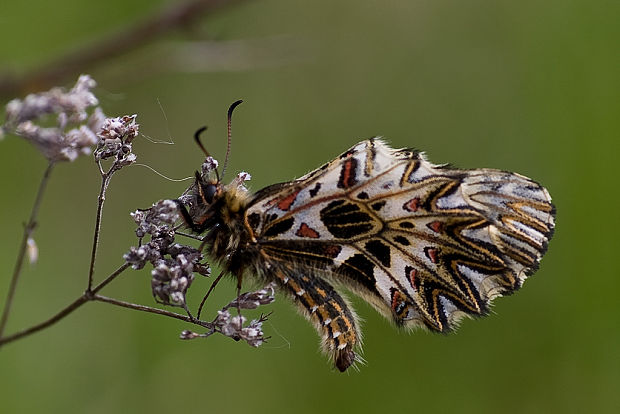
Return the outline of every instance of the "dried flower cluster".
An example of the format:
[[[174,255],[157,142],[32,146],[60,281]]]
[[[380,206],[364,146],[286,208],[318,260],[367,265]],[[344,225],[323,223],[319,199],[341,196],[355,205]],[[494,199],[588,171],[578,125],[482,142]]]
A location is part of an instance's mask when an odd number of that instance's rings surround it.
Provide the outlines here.
[[[135,123],[137,115],[126,115],[121,117],[111,118],[106,118],[98,134],[99,140],[94,155],[97,162],[102,160],[113,159],[113,163],[109,171],[110,174],[127,165],[134,163],[137,157],[132,151],[132,142],[139,132],[139,124]]]
[[[255,309],[262,305],[270,304],[274,301],[275,287],[275,283],[270,283],[261,290],[253,292],[249,292],[239,295],[239,297],[229,303],[224,309],[232,308],[243,309]]]
[[[173,226],[178,218],[176,204],[170,200],[164,200],[157,203],[147,210],[138,210],[131,214],[138,227],[135,233],[141,240],[149,234],[150,241],[137,247],[131,247],[130,251],[123,257],[135,269],[141,269],[149,262],[153,265],[151,286],[154,297],[159,301],[167,305],[186,306],[185,295],[194,278],[194,270],[204,275],[210,275],[209,267],[200,263],[202,256],[200,251],[190,246],[186,246],[175,243],[175,233]]]
[[[258,291],[245,293],[241,295],[218,312],[218,316],[212,321],[213,329],[203,334],[199,334],[185,329],[181,334],[181,339],[192,339],[202,337],[207,337],[217,332],[234,339],[246,341],[250,346],[257,347],[263,344],[268,338],[264,336],[262,329],[262,323],[267,320],[267,315],[262,315],[257,319],[252,320],[246,327],[244,325],[248,319],[240,315],[232,316],[229,310],[230,308],[247,309],[254,309],[260,306],[274,302],[274,285],[272,282],[264,288]]]
[[[46,92],[28,95],[23,100],[15,99],[9,102],[6,106],[5,122],[0,131],[13,134],[22,137],[34,145],[50,162],[61,161],[73,161],[81,154],[91,154],[91,147],[98,143],[97,134],[106,117],[98,106],[98,101],[91,90],[96,86],[96,82],[88,75],[81,75],[72,90],[66,91],[61,88],[53,88]],[[51,124],[50,117],[56,115],[52,126],[44,126],[45,123]],[[94,107],[89,116],[87,110]]]

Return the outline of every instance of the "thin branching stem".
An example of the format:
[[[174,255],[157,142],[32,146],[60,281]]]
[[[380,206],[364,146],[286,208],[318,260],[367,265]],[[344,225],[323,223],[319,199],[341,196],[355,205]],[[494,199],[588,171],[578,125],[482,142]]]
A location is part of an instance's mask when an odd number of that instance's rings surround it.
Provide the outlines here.
[[[112,273],[89,292],[85,292],[79,297],[52,317],[38,324],[14,334],[6,337],[0,338],[0,346],[4,345],[29,335],[33,334],[54,324],[62,319],[84,304],[93,299],[94,294],[100,290],[113,280],[131,265],[125,263]]]
[[[204,327],[208,329],[213,329],[213,323],[198,320],[189,316],[184,315],[157,308],[127,302],[97,294],[93,295],[93,300],[103,302],[122,307],[145,312],[166,316]]]
[[[11,280],[6,300],[0,321],[0,340],[3,336],[8,319],[12,305],[17,285],[21,272],[29,239],[36,226],[36,222],[40,205],[55,163],[50,161],[45,171],[41,180],[29,219],[24,228],[23,236],[13,274]]]
[[[105,279],[94,287],[91,291],[92,293],[96,293],[99,291],[118,276],[120,274],[131,266],[129,263],[124,263],[124,264],[111,274]]]
[[[0,346],[4,345],[35,333],[53,325],[74,311],[85,303],[89,301],[89,298],[84,294],[52,317],[43,322],[22,331],[6,337],[0,338]]]
[[[86,303],[92,301],[106,302],[117,306],[145,312],[157,314],[181,320],[204,327],[208,329],[213,329],[213,323],[198,320],[189,316],[184,315],[152,307],[130,303],[97,294],[100,290],[108,284],[124,271],[131,266],[125,263],[112,273],[105,279],[89,291],[85,292],[79,297],[52,317],[38,324],[9,336],[0,338],[0,347],[4,345],[35,333],[53,325],[61,320]]]
[[[93,236],[93,240],[89,270],[87,292],[92,290],[93,278],[95,268],[95,264],[99,240],[102,214],[106,195],[106,191],[112,175],[111,173],[102,173],[102,179],[101,186],[98,198],[98,204],[97,208],[95,228]],[[100,162],[99,165],[100,171],[102,171]]]

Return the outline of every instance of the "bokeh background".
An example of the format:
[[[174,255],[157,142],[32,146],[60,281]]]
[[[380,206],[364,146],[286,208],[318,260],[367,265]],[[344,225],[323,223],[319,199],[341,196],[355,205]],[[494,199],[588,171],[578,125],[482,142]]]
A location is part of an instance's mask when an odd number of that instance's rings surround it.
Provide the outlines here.
[[[99,83],[97,94],[107,115],[137,114],[142,133],[154,140],[174,140],[174,146],[138,139],[134,145],[139,161],[174,179],[190,176],[204,158],[190,137],[197,128],[208,123],[207,145],[221,159],[225,151],[226,109],[236,98],[246,100],[235,115],[230,172],[250,171],[252,189],[301,176],[364,138],[382,134],[396,147],[410,146],[425,150],[432,161],[466,168],[489,167],[518,171],[546,185],[558,208],[556,233],[540,269],[517,295],[497,300],[493,314],[479,321],[465,321],[457,333],[447,336],[399,332],[361,300],[353,300],[364,322],[366,364],[359,372],[337,373],[319,350],[316,332],[281,295],[264,330],[273,338],[258,350],[221,336],[186,342],[177,339],[184,323],[96,303],[88,304],[51,328],[0,349],[0,411],[5,412],[365,412],[474,412],[479,413],[620,412],[620,271],[615,259],[618,249],[618,179],[620,96],[620,7],[617,1],[314,1],[260,0],[237,2],[199,20],[192,29],[170,32],[141,48],[94,65],[87,70]],[[8,329],[9,334],[45,319],[77,297],[85,288],[99,180],[92,158],[58,166],[45,197],[36,234],[41,258],[23,272]],[[0,72],[24,73],[139,22],[172,2],[146,0],[93,2],[75,0],[10,2],[0,4]],[[0,303],[4,302],[21,234],[46,162],[28,143],[10,135],[0,142],[0,229]],[[123,254],[135,241],[130,211],[181,193],[188,183],[168,181],[137,165],[115,175],[107,197],[96,277],[101,278],[120,265]],[[127,272],[101,293],[152,306],[149,272]],[[211,315],[236,294],[233,280],[220,284],[207,306]],[[195,304],[211,281],[198,278],[190,291]],[[79,73],[74,73],[60,84],[71,87]]]

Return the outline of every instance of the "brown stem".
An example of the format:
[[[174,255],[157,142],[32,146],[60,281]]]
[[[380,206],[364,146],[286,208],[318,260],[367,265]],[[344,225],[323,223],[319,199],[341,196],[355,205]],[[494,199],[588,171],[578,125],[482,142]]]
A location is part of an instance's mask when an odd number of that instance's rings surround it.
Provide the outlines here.
[[[55,315],[43,322],[24,330],[9,336],[0,338],[0,347],[6,344],[37,332],[54,324],[62,319],[84,304],[93,299],[93,294],[99,291],[119,275],[131,265],[125,263],[100,283],[93,288],[91,292],[86,292]]]
[[[185,315],[180,314],[168,311],[158,308],[135,304],[96,294],[93,296],[93,300],[112,304],[118,306],[135,310],[166,316],[202,326],[209,329],[213,329],[213,324],[208,322],[198,320]]]
[[[7,297],[0,321],[0,339],[2,338],[8,319],[17,285],[21,272],[24,260],[28,242],[36,225],[36,220],[41,201],[55,163],[50,161],[42,177],[28,222],[25,226],[22,240],[14,270],[11,280]]]
[[[93,293],[97,293],[99,291],[124,271],[130,267],[131,265],[128,263],[124,263],[124,264],[111,274],[105,279],[93,288],[92,288],[91,292]]]
[[[111,174],[104,174],[102,176],[102,181],[98,199],[95,228],[94,232],[88,278],[87,292],[91,291],[93,282],[93,277],[100,232],[103,207],[105,200],[107,188],[111,178]]]
[[[97,63],[119,57],[123,54],[142,46],[168,32],[177,28],[189,25],[206,15],[213,13],[222,8],[236,3],[241,0],[190,0],[182,4],[174,2],[167,8],[162,10],[140,23],[133,24],[126,29],[115,33],[95,43],[73,51],[59,58],[21,76],[5,73],[0,79],[0,96],[11,97],[46,88],[63,83],[64,79],[86,71]]]
[[[221,279],[225,273],[225,271],[221,271],[220,273],[211,285],[207,292],[203,298],[198,308],[197,314],[197,318],[200,319],[200,316],[204,305],[206,301],[210,294]]]
[[[212,322],[207,322],[196,319],[189,316],[183,315],[157,308],[141,305],[131,303],[100,295],[96,293],[108,284],[124,271],[130,267],[126,262],[90,291],[87,291],[55,315],[45,321],[12,335],[0,338],[0,348],[4,345],[40,331],[58,322],[89,301],[99,301],[126,308],[170,317],[200,326],[213,331],[215,326]]]
[[[78,298],[73,302],[48,320],[12,335],[6,337],[0,338],[0,347],[6,344],[37,332],[50,326],[61,320],[85,303],[89,301],[88,297],[84,294]]]

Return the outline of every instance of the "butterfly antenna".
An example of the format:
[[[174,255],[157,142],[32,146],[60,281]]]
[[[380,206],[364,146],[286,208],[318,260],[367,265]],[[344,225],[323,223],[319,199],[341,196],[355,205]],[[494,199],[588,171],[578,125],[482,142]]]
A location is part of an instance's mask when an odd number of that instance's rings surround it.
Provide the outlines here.
[[[200,137],[200,135],[208,129],[208,127],[207,126],[203,126],[196,131],[194,135],[194,138],[197,144],[203,152],[204,153],[206,157],[210,157],[212,158],[210,154],[206,149],[202,143]],[[215,169],[216,177],[219,183],[220,177],[217,169]]]
[[[231,146],[231,137],[232,115],[235,108],[243,102],[243,100],[237,100],[229,107],[227,117],[227,130],[228,134],[227,149],[223,168],[222,172],[222,176],[224,175],[228,163]]]

